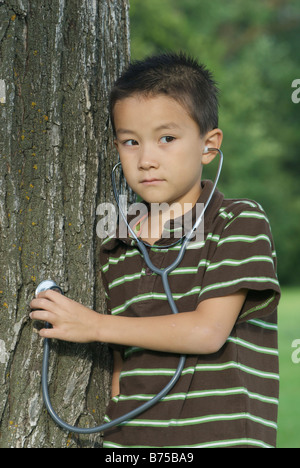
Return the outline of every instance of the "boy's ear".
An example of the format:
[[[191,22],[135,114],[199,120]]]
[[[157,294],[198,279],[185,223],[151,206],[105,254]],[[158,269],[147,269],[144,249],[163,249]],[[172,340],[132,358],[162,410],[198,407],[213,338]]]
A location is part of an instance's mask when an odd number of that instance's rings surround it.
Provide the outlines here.
[[[205,142],[205,149],[216,148],[220,148],[222,143],[223,137],[223,133],[221,129],[217,128],[207,133],[204,140]],[[205,150],[202,156],[202,164],[206,165],[210,163],[215,157],[218,153],[218,152],[210,151],[206,152]]]

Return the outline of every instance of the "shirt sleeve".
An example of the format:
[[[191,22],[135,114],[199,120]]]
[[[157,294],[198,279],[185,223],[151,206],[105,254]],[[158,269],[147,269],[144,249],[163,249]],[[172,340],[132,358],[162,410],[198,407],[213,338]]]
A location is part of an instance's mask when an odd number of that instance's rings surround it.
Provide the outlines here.
[[[264,317],[270,315],[277,307],[280,296],[280,288],[276,272],[276,255],[270,225],[266,215],[259,205],[254,202],[242,203],[235,202],[233,206],[223,210],[220,215],[225,220],[221,235],[215,235],[213,246],[204,277],[199,298],[199,302],[209,298],[227,296],[236,292],[241,289],[247,289],[248,293],[238,319],[238,323],[251,319]]]

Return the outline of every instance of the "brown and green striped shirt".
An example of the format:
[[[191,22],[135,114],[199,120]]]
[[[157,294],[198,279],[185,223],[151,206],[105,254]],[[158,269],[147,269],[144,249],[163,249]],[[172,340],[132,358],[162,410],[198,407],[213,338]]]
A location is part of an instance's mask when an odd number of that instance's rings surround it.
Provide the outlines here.
[[[267,448],[276,446],[277,418],[279,383],[277,334],[277,307],[280,295],[280,290],[276,273],[276,257],[269,222],[259,203],[249,200],[226,199],[217,190],[204,216],[204,239],[190,241],[182,263],[170,274],[169,281],[173,295],[180,313],[195,310],[200,302],[209,298],[227,296],[243,288],[248,290],[247,297],[234,327],[224,346],[216,353],[208,355],[188,355],[181,377],[171,392],[156,405],[139,416],[105,433],[104,448],[159,447],[217,448],[228,447]],[[150,271],[132,239],[106,238],[101,249],[101,270],[107,297],[108,314],[134,317],[157,316],[171,313],[160,277]],[[120,377],[120,394],[112,399],[107,410],[106,422],[119,417],[151,398],[167,384],[177,368],[179,356],[140,348],[123,348],[124,365]],[[164,268],[175,260],[181,245],[168,247],[173,240],[163,237],[149,249],[151,261],[159,268]],[[211,181],[204,181],[199,203],[205,203],[212,188]]]

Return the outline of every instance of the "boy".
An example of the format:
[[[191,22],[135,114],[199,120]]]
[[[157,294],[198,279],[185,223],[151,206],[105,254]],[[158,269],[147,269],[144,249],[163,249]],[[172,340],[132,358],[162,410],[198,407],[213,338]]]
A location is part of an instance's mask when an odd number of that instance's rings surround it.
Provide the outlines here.
[[[268,221],[259,204],[248,200],[227,200],[216,190],[205,214],[203,242],[197,238],[190,242],[182,262],[168,279],[180,314],[172,315],[159,277],[150,271],[130,235],[126,238],[109,238],[104,241],[101,253],[102,274],[107,296],[108,315],[98,314],[52,291],[44,292],[30,304],[35,310],[30,317],[51,322],[53,329],[40,331],[41,336],[81,342],[98,340],[111,343],[114,349],[114,368],[112,386],[112,398],[105,420],[111,420],[135,408],[159,392],[174,374],[180,354],[187,354],[185,367],[177,384],[164,399],[135,419],[108,431],[105,435],[104,448],[126,447],[276,447],[278,393],[277,309],[280,293],[276,272],[274,247]],[[173,243],[179,216],[187,213],[194,217],[198,203],[205,203],[211,193],[212,182],[202,180],[202,167],[215,157],[216,152],[204,148],[221,148],[222,133],[218,126],[218,110],[217,89],[211,75],[206,69],[184,55],[166,54],[132,64],[116,83],[111,95],[111,119],[124,175],[131,188],[148,204],[148,215],[134,225],[138,236],[149,245],[149,257],[158,268],[166,268],[176,257],[181,246]],[[161,213],[152,208],[159,203],[165,203],[165,212],[171,217],[166,231]]]

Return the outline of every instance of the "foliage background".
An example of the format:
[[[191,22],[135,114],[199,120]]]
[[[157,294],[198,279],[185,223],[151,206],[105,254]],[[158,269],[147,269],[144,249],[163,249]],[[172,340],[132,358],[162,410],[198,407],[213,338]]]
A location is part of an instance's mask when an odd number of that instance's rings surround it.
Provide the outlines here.
[[[278,428],[278,448],[300,448],[300,412],[299,399],[300,365],[292,362],[293,341],[300,338],[300,316],[299,312],[300,296],[300,160],[299,156],[300,138],[300,104],[293,104],[291,97],[293,92],[292,83],[295,79],[300,79],[300,56],[299,47],[300,25],[300,4],[297,0],[130,0],[132,59],[139,59],[156,52],[184,50],[212,69],[221,90],[220,103],[220,126],[224,133],[223,149],[225,157],[224,167],[219,185],[226,197],[243,197],[255,199],[262,204],[270,219],[278,255],[278,275],[284,290],[279,311],[279,351],[281,374],[281,386]],[[205,173],[207,177],[214,177],[215,166]]]
[[[219,186],[227,197],[245,197],[254,199],[263,205],[271,222],[279,259],[278,271],[281,285],[299,285],[300,271],[300,185],[299,181],[300,169],[299,149],[300,143],[300,106],[292,102],[292,82],[300,77],[299,33],[300,29],[300,5],[298,0],[226,0],[131,0],[131,50],[133,59],[139,59],[156,52],[182,50],[196,57],[213,71],[221,90],[220,103],[220,126],[224,133],[223,151],[226,159]],[[207,177],[214,177],[214,167],[206,173]]]

